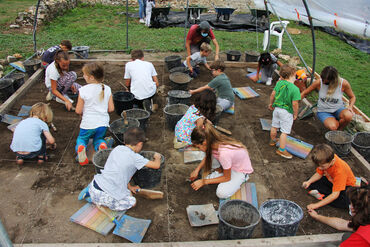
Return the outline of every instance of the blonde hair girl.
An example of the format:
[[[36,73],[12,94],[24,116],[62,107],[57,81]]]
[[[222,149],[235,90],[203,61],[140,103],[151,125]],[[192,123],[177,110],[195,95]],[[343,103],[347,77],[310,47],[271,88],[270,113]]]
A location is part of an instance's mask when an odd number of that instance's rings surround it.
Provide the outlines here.
[[[76,151],[78,155],[78,160],[81,166],[89,163],[86,153],[86,148],[90,138],[93,138],[94,150],[107,149],[107,144],[104,139],[107,127],[109,126],[109,114],[107,113],[114,111],[114,107],[111,89],[109,86],[103,84],[104,76],[104,70],[102,65],[97,63],[88,63],[82,67],[83,76],[87,83],[88,84],[79,89],[79,95],[76,107],[76,113],[82,115],[82,120],[80,126],[80,132],[76,142]]]
[[[54,138],[51,134],[48,127],[47,123],[50,123],[53,119],[53,113],[49,105],[41,102],[33,105],[30,111],[30,117],[20,122],[19,123],[14,130],[13,139],[10,147],[12,151],[16,153],[16,163],[21,166],[25,160],[29,159],[38,158],[38,163],[42,163],[47,160],[46,149],[46,145],[47,143],[52,145],[52,149],[56,149],[56,143]]]

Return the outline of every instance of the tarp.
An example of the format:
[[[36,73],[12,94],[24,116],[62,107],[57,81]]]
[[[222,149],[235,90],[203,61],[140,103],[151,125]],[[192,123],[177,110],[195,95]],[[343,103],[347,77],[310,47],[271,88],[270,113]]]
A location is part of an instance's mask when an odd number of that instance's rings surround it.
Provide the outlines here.
[[[314,27],[317,26],[333,27],[338,31],[342,31],[368,38],[370,37],[369,23],[370,19],[370,0],[307,0]],[[309,24],[308,18],[302,0],[268,0],[268,8],[270,11],[274,9],[277,15],[285,19],[300,21]],[[253,0],[257,9],[266,9],[263,0]]]

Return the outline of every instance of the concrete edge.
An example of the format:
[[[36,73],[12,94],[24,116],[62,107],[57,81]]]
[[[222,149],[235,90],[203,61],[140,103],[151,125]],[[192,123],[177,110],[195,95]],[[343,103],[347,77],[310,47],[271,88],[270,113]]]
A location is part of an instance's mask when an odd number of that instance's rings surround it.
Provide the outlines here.
[[[325,234],[311,235],[297,236],[287,237],[265,238],[253,239],[231,240],[208,241],[186,242],[141,243],[137,244],[133,243],[66,243],[60,244],[56,243],[34,244],[15,244],[14,246],[36,247],[37,246],[64,247],[70,246],[73,247],[111,247],[115,246],[126,247],[151,246],[156,247],[216,247],[241,246],[251,247],[254,246],[277,246],[281,245],[288,246],[297,246],[310,244],[318,246],[323,245],[329,243],[337,245],[340,243],[343,233],[337,233],[333,234]]]
[[[0,107],[0,114],[5,114],[14,104],[19,98],[23,96],[32,85],[38,81],[43,74],[44,69],[43,68],[39,68],[26,82],[3,103]]]

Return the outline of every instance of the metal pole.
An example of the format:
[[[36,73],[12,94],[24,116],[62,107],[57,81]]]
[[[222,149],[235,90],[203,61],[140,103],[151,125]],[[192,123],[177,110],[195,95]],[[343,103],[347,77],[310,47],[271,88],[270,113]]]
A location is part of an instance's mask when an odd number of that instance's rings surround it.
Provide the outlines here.
[[[267,52],[269,52],[270,44],[270,25],[269,12],[267,4],[267,0],[264,1],[267,17],[268,23],[268,39]],[[256,15],[257,17],[257,12]]]
[[[126,0],[126,49],[128,50],[129,45],[128,34],[129,29],[128,28],[128,0]]]
[[[34,50],[35,54],[37,52],[36,37],[37,23],[37,19],[38,11],[40,3],[41,0],[38,0],[36,7],[34,18],[33,29],[33,38]]]
[[[184,31],[184,47],[186,50],[186,34],[187,36],[186,30],[187,32],[188,18],[189,18],[188,14],[189,0],[187,0],[186,8],[185,12],[187,13],[185,13],[186,17]]]
[[[303,0],[303,3],[305,7],[307,14],[311,29],[312,38],[313,48],[313,61],[311,75],[311,79],[309,83],[309,85],[311,85],[315,77],[314,78],[315,73],[315,69],[316,53],[316,47],[315,38],[314,27],[312,22],[312,18],[310,14],[309,8],[307,3],[306,0]]]

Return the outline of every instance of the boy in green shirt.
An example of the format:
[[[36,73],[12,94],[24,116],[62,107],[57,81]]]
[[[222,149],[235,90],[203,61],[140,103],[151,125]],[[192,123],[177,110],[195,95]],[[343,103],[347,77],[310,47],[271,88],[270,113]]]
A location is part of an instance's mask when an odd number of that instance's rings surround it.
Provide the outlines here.
[[[280,146],[276,153],[284,158],[291,159],[293,156],[285,149],[287,136],[290,132],[293,124],[293,121],[296,120],[298,112],[298,102],[301,98],[299,88],[294,85],[295,77],[295,69],[287,65],[282,65],[280,72],[280,79],[272,92],[270,96],[270,103],[268,108],[273,111],[272,125],[270,133],[271,140],[270,141],[270,146],[275,146],[277,141],[276,137],[277,133],[277,129],[280,128],[281,134],[279,140]]]
[[[210,82],[206,85],[194,90],[189,90],[190,94],[194,94],[202,91],[206,89],[210,89],[214,90],[217,96],[217,105],[221,106],[223,110],[224,111],[230,108],[234,103],[235,96],[234,95],[231,84],[230,80],[224,72],[225,68],[225,64],[224,62],[220,60],[215,60],[210,66],[212,73],[212,74],[215,78]]]

